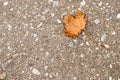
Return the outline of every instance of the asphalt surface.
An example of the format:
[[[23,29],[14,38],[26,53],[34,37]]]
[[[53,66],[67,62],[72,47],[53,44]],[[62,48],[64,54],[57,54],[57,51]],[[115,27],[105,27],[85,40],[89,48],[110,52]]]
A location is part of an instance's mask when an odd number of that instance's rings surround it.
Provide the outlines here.
[[[0,80],[120,80],[120,0],[0,0]],[[74,15],[77,10],[81,10],[85,14],[88,21],[85,30],[76,38],[66,37],[63,32],[64,25],[62,21],[64,15],[69,14]]]

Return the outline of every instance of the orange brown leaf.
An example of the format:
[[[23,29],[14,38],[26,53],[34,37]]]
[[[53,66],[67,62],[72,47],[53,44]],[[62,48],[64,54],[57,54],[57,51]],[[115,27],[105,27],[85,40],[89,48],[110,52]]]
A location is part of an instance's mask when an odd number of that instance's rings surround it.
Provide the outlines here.
[[[69,15],[64,16],[64,18],[63,22],[65,23],[65,27],[63,31],[64,31],[65,35],[71,37],[76,37],[80,34],[78,33],[82,33],[81,32],[85,27],[87,19],[86,20],[85,16],[82,12],[78,11],[77,10],[75,17],[68,14]]]

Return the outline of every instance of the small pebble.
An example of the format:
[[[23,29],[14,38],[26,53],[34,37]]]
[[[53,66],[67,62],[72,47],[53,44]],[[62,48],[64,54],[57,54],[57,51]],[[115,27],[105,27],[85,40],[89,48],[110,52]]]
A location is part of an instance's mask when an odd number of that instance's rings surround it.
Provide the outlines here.
[[[51,16],[54,17],[56,15],[53,13],[51,13]]]
[[[112,77],[110,75],[109,80],[112,80]]]
[[[45,16],[41,16],[42,21],[43,20],[46,20],[46,17]]]
[[[112,68],[112,64],[110,64],[109,67]]]
[[[36,36],[35,41],[38,41],[40,39],[37,37]]]
[[[48,4],[49,3],[53,2],[53,0],[48,0]]]
[[[46,73],[45,76],[48,76],[49,74],[50,73]]]
[[[61,23],[61,20],[59,19],[57,19],[57,23]]]
[[[77,43],[77,41],[78,40],[74,39],[73,42]]]
[[[85,43],[81,43],[80,46],[83,46],[84,44]]]
[[[42,13],[43,14],[45,14],[49,12],[49,8],[45,9]]]
[[[108,44],[104,44],[104,46],[107,50],[109,47],[109,45]]]
[[[48,13],[50,9],[48,8],[43,11],[46,13]]]
[[[12,30],[12,25],[10,24],[7,25],[8,30]]]
[[[106,37],[106,34],[104,34],[106,33],[102,34],[101,39],[101,41],[105,41]]]
[[[77,77],[74,77],[73,80],[77,80]]]
[[[9,5],[8,4],[7,0],[6,3],[5,1],[3,5],[5,6]]]
[[[117,19],[120,19],[120,13],[117,14]]]
[[[48,50],[47,52],[46,50],[45,55],[48,56],[49,54]]]
[[[44,66],[44,69],[47,70],[48,68],[48,66]]]
[[[41,27],[43,24],[44,23],[39,23],[37,26],[37,28]]]
[[[100,76],[100,74],[96,74],[96,76]]]
[[[0,80],[5,80],[6,76],[6,74],[7,73],[3,72],[1,73],[0,74]]]
[[[39,69],[38,71],[36,68],[33,68],[32,71],[32,73],[36,75],[40,75]]]
[[[89,46],[90,45],[89,42],[86,42],[86,45]]]
[[[101,21],[99,19],[95,19],[94,22],[96,24],[97,24]]]
[[[48,75],[50,76],[48,77],[53,78],[53,75],[51,74]]]
[[[84,54],[81,54],[80,57],[83,58],[84,56]]]
[[[58,7],[59,3],[58,1],[53,1],[53,5],[51,6],[55,7]]]
[[[99,50],[99,48],[97,47],[94,49]]]
[[[81,6],[85,6],[86,3],[85,0],[83,0],[80,4]]]
[[[37,37],[37,34],[33,34],[34,37]]]
[[[114,31],[113,30],[112,35],[115,35],[117,33]]]
[[[71,47],[74,45],[73,41],[72,43],[71,41],[68,46]]]
[[[101,5],[103,4],[101,0],[99,4],[97,5],[99,6],[103,6]]]
[[[109,3],[104,4],[107,5],[109,5]]]

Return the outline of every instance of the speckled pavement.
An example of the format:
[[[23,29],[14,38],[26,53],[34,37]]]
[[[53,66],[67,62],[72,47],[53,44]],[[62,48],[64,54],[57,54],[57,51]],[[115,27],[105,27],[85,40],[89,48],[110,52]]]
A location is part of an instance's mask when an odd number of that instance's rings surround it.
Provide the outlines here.
[[[120,0],[0,0],[0,80],[120,80]],[[88,20],[85,30],[76,38],[66,37],[63,32],[64,25],[62,21],[64,15],[69,14],[74,15],[77,10],[80,10],[85,13]]]

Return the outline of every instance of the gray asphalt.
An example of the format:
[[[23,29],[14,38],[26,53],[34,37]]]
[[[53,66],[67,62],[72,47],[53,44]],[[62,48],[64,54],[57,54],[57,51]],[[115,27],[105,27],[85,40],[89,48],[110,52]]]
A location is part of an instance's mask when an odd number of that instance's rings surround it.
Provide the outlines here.
[[[0,80],[120,80],[120,0],[0,0]],[[88,20],[85,30],[76,38],[66,37],[63,32],[64,27],[63,20],[63,16],[67,14],[72,14],[73,16],[78,9],[83,12]]]

